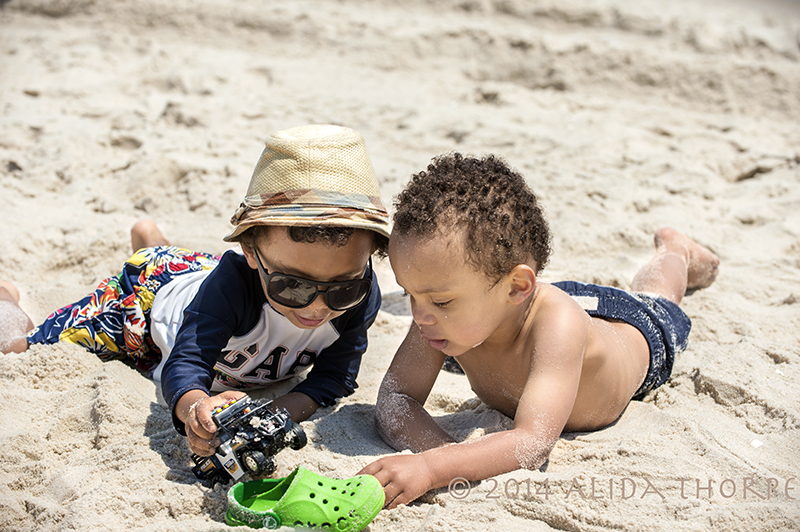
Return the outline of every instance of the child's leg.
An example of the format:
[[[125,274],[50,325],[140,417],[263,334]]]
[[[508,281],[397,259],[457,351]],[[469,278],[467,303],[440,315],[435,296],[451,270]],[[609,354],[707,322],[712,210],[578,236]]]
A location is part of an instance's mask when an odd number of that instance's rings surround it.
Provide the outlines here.
[[[29,346],[25,335],[35,327],[30,318],[19,306],[19,292],[13,284],[5,281],[0,281],[0,353],[20,353],[26,351]]]
[[[663,296],[679,305],[687,289],[696,289],[708,287],[712,284],[718,274],[719,259],[714,253],[685,235],[670,228],[662,228],[655,235],[656,252],[652,259],[636,274],[631,284],[631,291],[653,293]]]
[[[140,249],[148,247],[171,245],[154,221],[150,219],[143,219],[134,224],[131,230],[131,242],[134,253]]]

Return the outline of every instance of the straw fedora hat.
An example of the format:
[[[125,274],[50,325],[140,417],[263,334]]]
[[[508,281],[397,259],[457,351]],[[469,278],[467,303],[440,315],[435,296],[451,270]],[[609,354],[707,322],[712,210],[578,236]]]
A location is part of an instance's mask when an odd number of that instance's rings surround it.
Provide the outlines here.
[[[377,179],[366,149],[363,137],[353,129],[332,125],[306,125],[276,132],[269,137],[251,178],[245,198],[230,220],[235,229],[223,239],[234,242],[247,229],[256,225],[299,226],[336,226],[370,230],[389,237],[389,215],[382,201]]]

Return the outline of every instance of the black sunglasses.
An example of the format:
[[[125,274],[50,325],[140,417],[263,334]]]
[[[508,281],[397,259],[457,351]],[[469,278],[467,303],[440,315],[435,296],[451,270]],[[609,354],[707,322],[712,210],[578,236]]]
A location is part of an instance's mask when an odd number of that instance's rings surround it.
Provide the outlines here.
[[[322,293],[326,304],[332,311],[342,311],[350,309],[360,304],[367,296],[371,289],[371,277],[332,282],[321,282],[279,272],[267,273],[260,259],[258,251],[254,249],[254,253],[259,272],[264,281],[269,298],[281,305],[290,308],[297,309],[307,307]],[[368,272],[372,269],[371,257],[370,256]],[[325,290],[318,289],[325,286]]]

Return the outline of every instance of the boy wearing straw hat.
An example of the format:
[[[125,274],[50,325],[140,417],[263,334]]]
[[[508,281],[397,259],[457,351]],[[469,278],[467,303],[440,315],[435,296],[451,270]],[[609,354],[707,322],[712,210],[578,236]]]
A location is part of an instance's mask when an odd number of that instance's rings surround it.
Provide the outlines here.
[[[20,324],[0,330],[0,351],[24,351],[29,344],[63,341],[80,344],[103,359],[126,358],[160,383],[177,431],[186,435],[192,451],[204,457],[214,453],[216,428],[210,416],[213,408],[243,394],[237,390],[266,387],[309,370],[305,379],[273,403],[288,410],[295,423],[306,419],[319,408],[353,392],[362,355],[366,349],[368,328],[373,322],[382,301],[370,258],[373,253],[387,254],[389,218],[380,198],[378,184],[361,135],[350,129],[329,125],[308,125],[281,131],[270,136],[251,179],[246,196],[231,221],[235,228],[224,240],[241,244],[241,253],[229,251],[220,257],[173,247],[150,219],[137,223],[132,230],[133,255],[118,275],[105,280],[91,295],[50,315],[43,324],[34,328],[17,304],[14,286],[0,281],[0,323],[13,323],[16,315]]]

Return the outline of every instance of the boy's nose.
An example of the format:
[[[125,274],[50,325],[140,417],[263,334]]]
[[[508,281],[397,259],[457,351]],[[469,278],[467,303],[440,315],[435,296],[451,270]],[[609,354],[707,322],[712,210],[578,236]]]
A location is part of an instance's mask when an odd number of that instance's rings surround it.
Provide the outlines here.
[[[327,305],[324,298],[324,293],[320,292],[311,304],[306,308],[312,311],[322,314],[330,310]]]
[[[435,321],[433,314],[429,312],[425,311],[425,309],[419,305],[416,304],[412,301],[411,305],[412,309],[412,317],[415,323],[419,325],[433,325]]]

